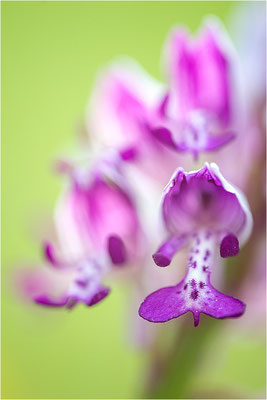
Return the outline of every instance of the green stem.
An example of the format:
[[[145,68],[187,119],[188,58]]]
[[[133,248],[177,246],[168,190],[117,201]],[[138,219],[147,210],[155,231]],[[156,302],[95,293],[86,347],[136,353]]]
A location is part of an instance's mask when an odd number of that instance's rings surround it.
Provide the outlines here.
[[[192,321],[187,319],[183,325],[179,330],[174,345],[167,356],[161,361],[160,366],[161,374],[158,373],[159,361],[155,364],[151,374],[148,386],[145,392],[144,398],[157,399],[168,398],[191,398],[192,393],[191,386],[191,380],[194,376],[194,372],[197,368],[204,350],[208,342],[218,325],[216,320],[203,318],[200,325],[196,328],[192,328]]]

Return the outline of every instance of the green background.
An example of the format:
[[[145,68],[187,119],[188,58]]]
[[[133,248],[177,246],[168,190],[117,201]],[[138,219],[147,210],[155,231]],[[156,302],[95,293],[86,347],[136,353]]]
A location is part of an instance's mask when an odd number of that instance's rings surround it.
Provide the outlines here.
[[[89,310],[81,306],[72,312],[62,311],[53,311],[27,306],[16,297],[11,284],[11,272],[20,265],[39,263],[41,259],[40,242],[42,225],[45,231],[62,183],[52,172],[51,165],[57,155],[63,153],[74,143],[75,126],[82,119],[95,77],[100,67],[117,56],[126,54],[135,58],[155,77],[160,78],[159,61],[162,47],[167,33],[172,25],[182,23],[195,30],[205,14],[217,14],[226,24],[233,6],[233,2],[2,2],[2,253],[2,398],[132,398],[140,396],[142,379],[147,363],[144,351],[134,349],[128,342],[125,324],[127,295],[122,287],[115,287],[109,299],[99,306]],[[264,386],[264,346],[255,341],[249,343],[233,336],[225,351],[226,361],[213,370],[209,359],[195,378],[195,387],[207,384],[214,388],[218,385],[245,385],[248,394],[261,391]],[[215,353],[220,341],[220,336],[216,340]]]

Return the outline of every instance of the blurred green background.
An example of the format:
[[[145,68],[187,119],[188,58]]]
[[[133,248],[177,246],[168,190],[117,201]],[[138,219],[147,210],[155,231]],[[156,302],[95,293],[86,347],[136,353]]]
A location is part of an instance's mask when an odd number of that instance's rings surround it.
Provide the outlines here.
[[[1,2],[2,18],[2,398],[138,398],[141,394],[142,376],[148,363],[143,351],[134,349],[127,341],[127,328],[125,324],[127,295],[121,286],[114,287],[111,297],[98,307],[90,309],[80,306],[71,313],[64,310],[54,311],[27,306],[11,291],[9,271],[19,265],[39,263],[41,257],[38,228],[49,219],[62,184],[59,178],[53,175],[51,168],[52,161],[74,142],[75,125],[82,119],[96,73],[103,65],[117,56],[126,54],[135,58],[155,77],[160,78],[159,64],[161,51],[167,33],[173,24],[182,23],[196,30],[205,14],[216,14],[227,24],[228,18],[235,4],[231,2],[6,2]],[[255,341],[234,333],[223,349],[224,358],[213,363],[213,358],[204,358],[202,366],[194,377],[195,391],[208,384],[216,391],[216,387],[234,388],[237,394],[240,386],[250,397],[250,393],[263,393],[265,382],[265,345],[258,340],[255,331]],[[216,354],[224,338],[219,336],[209,349]],[[39,227],[37,215],[41,215]]]

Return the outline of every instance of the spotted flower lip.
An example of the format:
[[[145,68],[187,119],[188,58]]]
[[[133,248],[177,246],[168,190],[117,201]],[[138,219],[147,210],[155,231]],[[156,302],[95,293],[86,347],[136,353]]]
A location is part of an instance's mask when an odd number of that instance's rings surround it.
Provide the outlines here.
[[[216,19],[206,21],[196,39],[192,39],[187,31],[179,27],[172,30],[167,40],[165,48],[165,63],[169,78],[168,101],[164,103],[164,117],[158,122],[158,126],[154,126],[153,131],[158,140],[174,150],[181,152],[191,151],[196,159],[199,152],[216,150],[233,140],[236,136],[235,132],[230,129],[233,111],[233,104],[231,85],[231,79],[233,63],[232,51],[227,35]]]
[[[172,258],[181,247],[191,243],[188,259],[187,271],[183,280],[176,285],[160,289],[148,296],[140,306],[139,315],[150,322],[164,322],[177,317],[189,311],[193,313],[195,326],[198,325],[200,312],[216,318],[239,317],[245,310],[245,305],[239,300],[219,292],[210,284],[210,278],[214,257],[217,253],[216,249],[220,246],[220,255],[224,257],[235,256],[239,251],[239,243],[243,245],[251,233],[252,225],[252,217],[246,200],[242,193],[235,188],[223,178],[216,164],[206,164],[202,169],[187,173],[181,168],[177,169],[163,192],[162,209],[163,218],[169,237],[159,248],[153,256],[154,261],[158,266],[165,267],[171,263]]]

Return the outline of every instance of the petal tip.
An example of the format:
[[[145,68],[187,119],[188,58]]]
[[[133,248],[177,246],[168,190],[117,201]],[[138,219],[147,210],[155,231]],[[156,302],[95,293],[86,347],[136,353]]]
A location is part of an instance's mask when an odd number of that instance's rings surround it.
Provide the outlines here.
[[[220,245],[220,254],[222,258],[232,257],[238,255],[239,253],[239,244],[238,240],[236,236],[232,234],[228,234],[228,235],[224,237]]]
[[[171,260],[166,256],[163,254],[159,252],[154,254],[153,255],[152,257],[156,265],[160,267],[168,267],[166,266],[170,265]]]
[[[113,235],[111,235],[108,239],[108,252],[110,256],[111,260],[114,265],[120,265],[125,263],[127,259],[125,246],[122,240],[119,236]]]
[[[197,327],[199,324],[199,319],[200,313],[195,311],[196,312],[193,312],[194,323],[194,327]]]

